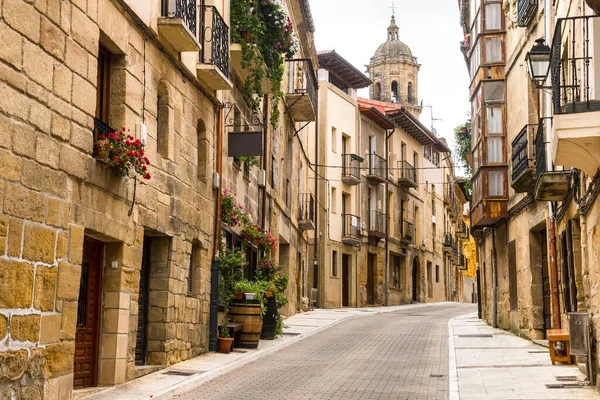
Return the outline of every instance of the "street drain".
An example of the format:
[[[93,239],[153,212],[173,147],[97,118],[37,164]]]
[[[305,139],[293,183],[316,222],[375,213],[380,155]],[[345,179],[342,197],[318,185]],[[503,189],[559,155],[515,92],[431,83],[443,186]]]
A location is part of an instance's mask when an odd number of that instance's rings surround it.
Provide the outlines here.
[[[556,389],[575,388],[583,388],[585,384],[579,383],[562,383],[560,384],[547,384],[545,385],[547,389]]]
[[[442,378],[446,376],[445,374],[430,374],[430,377],[435,378]]]
[[[163,372],[164,375],[181,376],[190,376],[203,373],[206,371],[187,371],[175,370],[171,370],[169,371]]]
[[[494,336],[491,334],[465,334],[461,335],[458,335],[459,338],[491,338]]]
[[[569,381],[573,382],[577,382],[578,380],[579,379],[575,376],[556,376],[556,380],[562,382],[569,382]]]

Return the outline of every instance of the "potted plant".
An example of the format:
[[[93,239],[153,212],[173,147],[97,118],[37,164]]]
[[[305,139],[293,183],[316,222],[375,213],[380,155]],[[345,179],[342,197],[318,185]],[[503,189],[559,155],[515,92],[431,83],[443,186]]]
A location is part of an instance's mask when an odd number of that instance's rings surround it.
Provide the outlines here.
[[[123,177],[124,179],[133,178],[138,174],[147,180],[151,178],[148,168],[150,163],[144,152],[144,147],[140,140],[128,135],[125,126],[120,131],[108,133],[107,135],[100,135],[95,145],[95,154],[97,159],[112,168],[116,175]]]
[[[229,318],[225,318],[222,323],[219,330],[218,341],[218,352],[227,354],[231,352],[232,345],[234,340],[230,334],[230,330],[228,326],[231,322]]]

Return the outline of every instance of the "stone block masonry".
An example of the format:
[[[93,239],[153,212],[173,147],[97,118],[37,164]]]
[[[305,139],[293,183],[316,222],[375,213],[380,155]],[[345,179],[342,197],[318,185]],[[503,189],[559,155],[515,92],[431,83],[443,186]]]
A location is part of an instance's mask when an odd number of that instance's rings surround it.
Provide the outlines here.
[[[0,0],[0,399],[70,399],[74,387],[119,384],[140,375],[140,364],[171,365],[206,351],[208,344],[208,313],[210,270],[210,248],[213,222],[213,193],[205,178],[212,173],[215,126],[215,103],[172,62],[179,57],[165,54],[148,35],[150,27],[139,25],[114,0]],[[146,155],[150,160],[152,179],[137,186],[135,199],[133,180],[124,181],[93,157],[95,116],[114,128],[125,126],[135,133],[135,125],[144,121],[148,128]],[[99,116],[98,78],[100,49],[108,55],[107,113]],[[165,123],[157,107],[159,95],[172,112]],[[188,269],[193,267],[194,290],[188,295]],[[157,15],[158,2],[151,2],[149,15]],[[145,257],[150,245],[155,261],[150,263]],[[91,254],[89,244],[94,244],[99,254]]]

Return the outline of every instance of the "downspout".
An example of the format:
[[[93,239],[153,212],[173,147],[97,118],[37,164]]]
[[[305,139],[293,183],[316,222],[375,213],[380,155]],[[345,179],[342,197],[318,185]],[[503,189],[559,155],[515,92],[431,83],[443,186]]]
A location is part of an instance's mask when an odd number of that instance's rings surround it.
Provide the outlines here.
[[[313,275],[313,288],[318,289],[319,281],[318,277],[319,271],[318,261],[319,259],[319,242],[320,238],[319,229],[319,213],[320,209],[319,204],[320,204],[318,195],[319,179],[319,133],[319,109],[321,105],[318,99],[319,97],[319,81],[317,76],[315,81],[316,87],[317,105],[315,105],[315,170],[315,183],[314,194],[316,201],[315,208],[316,206],[316,212],[314,236],[314,258],[313,262],[314,266]],[[320,304],[320,299],[317,294],[317,304]],[[329,209],[324,212],[328,213]]]
[[[265,172],[265,184],[261,191],[262,195],[261,216],[261,227],[264,229],[266,226],[267,197],[267,193],[266,189],[267,185],[266,179],[267,181],[268,159],[267,155],[268,143],[268,119],[267,115],[269,115],[268,111],[269,103],[268,104],[269,98],[266,94],[263,99],[263,133],[264,137],[263,144],[263,158],[262,167]],[[273,168],[273,165],[270,166]]]
[[[221,226],[222,168],[223,122],[223,105],[218,105],[218,116],[216,134],[217,134],[216,153],[217,162],[216,165],[216,171],[218,175],[219,183],[218,188],[214,189],[215,203],[215,210],[213,238],[213,254],[211,266],[210,312],[209,331],[209,351],[213,352],[217,350],[218,344],[217,334],[219,298],[218,293],[219,271],[219,266],[218,253],[220,244]]]
[[[498,327],[497,320],[497,299],[498,289],[497,266],[497,256],[495,228],[494,226],[492,229],[492,274],[493,296],[493,327],[496,328]]]
[[[548,201],[549,229],[549,235],[550,269],[552,289],[552,310],[553,328],[560,329],[561,326],[559,304],[558,269],[556,258],[556,253],[555,218],[552,203]],[[551,157],[550,159],[552,136],[552,120],[551,95],[549,91],[544,91],[544,98],[545,118],[548,125],[545,130],[546,136],[545,144],[547,145],[546,152],[546,170],[551,172],[553,167]],[[551,43],[552,4],[551,0],[544,0],[544,21],[545,39],[546,43]],[[551,78],[549,74],[544,85],[551,86]]]
[[[388,135],[387,129],[386,132],[385,150],[386,156],[386,171],[385,194],[386,211],[385,215],[386,221],[386,228],[385,251],[385,268],[384,272],[385,290],[385,306],[389,306],[389,223],[390,225],[389,217],[390,213],[389,194],[389,140],[395,131],[394,127]]]

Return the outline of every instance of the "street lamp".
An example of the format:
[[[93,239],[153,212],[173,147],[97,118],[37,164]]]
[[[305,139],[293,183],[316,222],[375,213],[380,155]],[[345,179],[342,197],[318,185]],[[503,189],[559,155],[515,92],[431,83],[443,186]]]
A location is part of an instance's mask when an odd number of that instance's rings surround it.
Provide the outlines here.
[[[549,72],[550,66],[551,51],[550,47],[546,45],[544,38],[536,39],[536,43],[533,47],[527,54],[526,59],[531,80],[535,82],[537,86],[543,85]]]

